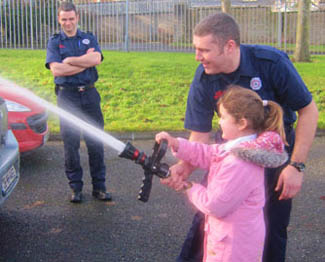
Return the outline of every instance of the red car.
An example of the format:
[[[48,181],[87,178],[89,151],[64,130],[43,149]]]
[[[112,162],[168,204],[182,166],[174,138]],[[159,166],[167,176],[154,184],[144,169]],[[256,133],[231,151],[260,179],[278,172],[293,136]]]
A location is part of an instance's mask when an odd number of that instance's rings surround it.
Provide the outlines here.
[[[48,139],[49,133],[47,122],[48,116],[46,109],[35,103],[29,100],[28,97],[15,93],[9,92],[4,88],[0,88],[0,97],[5,99],[8,111],[8,128],[12,130],[17,140],[19,145],[19,149],[20,153],[22,153],[30,151],[40,147],[45,144]]]

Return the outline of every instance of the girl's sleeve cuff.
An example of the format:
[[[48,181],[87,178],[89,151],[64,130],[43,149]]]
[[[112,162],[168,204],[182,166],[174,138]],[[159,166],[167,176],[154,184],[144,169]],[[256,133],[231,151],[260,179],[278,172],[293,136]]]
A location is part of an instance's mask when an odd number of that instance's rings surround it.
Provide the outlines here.
[[[183,155],[186,150],[186,146],[188,142],[189,141],[183,138],[177,138],[177,139],[179,142],[178,150],[176,151],[175,152],[172,148],[172,153],[175,157],[179,158]]]
[[[189,198],[190,199],[191,199],[195,191],[196,192],[198,190],[198,186],[200,186],[196,183],[192,183],[191,181],[191,187],[185,190],[185,192]]]

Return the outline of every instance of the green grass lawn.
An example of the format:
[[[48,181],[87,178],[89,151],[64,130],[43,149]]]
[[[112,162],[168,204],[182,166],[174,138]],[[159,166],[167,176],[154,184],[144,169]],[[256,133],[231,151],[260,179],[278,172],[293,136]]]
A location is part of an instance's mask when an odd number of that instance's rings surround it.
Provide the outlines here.
[[[98,66],[99,79],[96,85],[102,97],[102,105],[105,121],[105,130],[117,132],[134,131],[157,131],[161,130],[178,131],[184,130],[183,126],[188,90],[196,68],[198,64],[194,58],[194,54],[186,53],[134,52],[127,53],[123,52],[103,51],[105,59],[102,64]],[[0,75],[11,80],[31,90],[36,94],[52,103],[56,103],[52,73],[44,67],[46,50],[16,50],[0,49]],[[325,56],[312,56],[312,63],[295,63],[296,67],[312,93],[320,111],[319,128],[325,128]],[[51,132],[57,132],[59,129],[57,116],[50,116],[50,122]]]

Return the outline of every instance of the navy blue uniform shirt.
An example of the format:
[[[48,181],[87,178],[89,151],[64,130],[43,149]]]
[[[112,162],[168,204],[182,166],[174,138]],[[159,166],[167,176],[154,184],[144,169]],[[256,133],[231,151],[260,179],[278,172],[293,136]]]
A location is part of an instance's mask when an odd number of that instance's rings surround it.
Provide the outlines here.
[[[58,34],[54,34],[48,41],[46,62],[45,66],[49,69],[49,64],[53,62],[57,62],[61,63],[65,58],[73,56],[80,56],[85,54],[89,48],[93,48],[102,54],[97,40],[93,34],[88,32],[87,33],[83,32],[78,29],[76,35],[73,37],[67,37],[65,33],[62,31]],[[95,83],[98,79],[98,75],[97,71],[95,67],[91,67],[77,74],[70,76],[61,76],[54,79],[55,84],[69,87],[70,86],[76,86],[87,85]],[[103,55],[102,58],[103,61]]]
[[[240,50],[241,54],[240,59],[240,64],[237,70],[230,74],[221,74],[209,75],[205,74],[203,66],[200,64],[197,69],[188,94],[185,122],[185,128],[193,131],[202,132],[210,132],[212,128],[212,119],[217,109],[216,106],[218,99],[229,84],[234,84],[251,89],[258,93],[263,100],[271,100],[280,104],[284,112],[284,122],[287,127],[296,121],[296,116],[295,112],[309,104],[313,100],[311,95],[289,58],[285,53],[272,47],[267,46],[241,45]]]

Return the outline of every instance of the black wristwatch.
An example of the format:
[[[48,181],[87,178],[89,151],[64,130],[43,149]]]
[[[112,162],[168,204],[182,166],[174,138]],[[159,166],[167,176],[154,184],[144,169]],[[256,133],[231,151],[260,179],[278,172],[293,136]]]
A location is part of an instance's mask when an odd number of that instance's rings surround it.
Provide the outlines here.
[[[290,161],[289,165],[290,165],[296,168],[299,172],[303,172],[305,169],[305,164],[302,162],[298,162]]]

